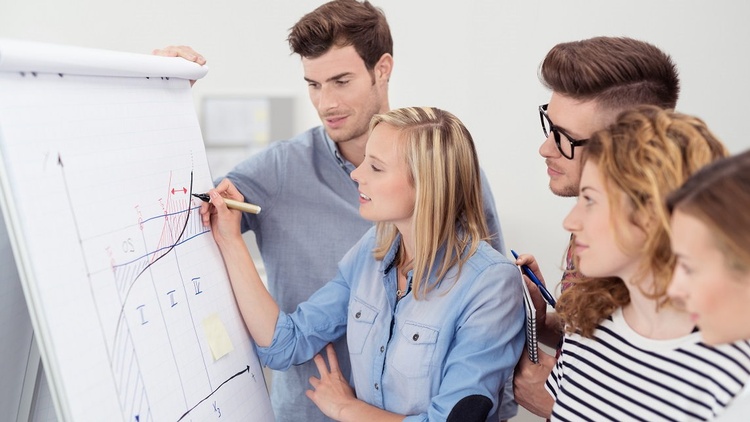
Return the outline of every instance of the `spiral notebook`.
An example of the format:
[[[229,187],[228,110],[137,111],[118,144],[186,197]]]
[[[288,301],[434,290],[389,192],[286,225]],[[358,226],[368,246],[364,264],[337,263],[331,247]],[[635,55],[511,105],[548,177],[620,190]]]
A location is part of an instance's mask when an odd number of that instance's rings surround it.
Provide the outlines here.
[[[538,363],[538,339],[537,332],[536,313],[529,290],[522,276],[522,283],[526,321],[525,331],[526,329],[526,342],[529,358],[533,363]],[[523,276],[523,274],[519,265],[519,270]]]

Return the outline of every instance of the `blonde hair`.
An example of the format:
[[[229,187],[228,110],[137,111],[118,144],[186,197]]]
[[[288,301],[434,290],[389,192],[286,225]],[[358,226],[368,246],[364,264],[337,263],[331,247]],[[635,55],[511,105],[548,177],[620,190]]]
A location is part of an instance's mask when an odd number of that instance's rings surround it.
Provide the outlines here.
[[[477,155],[471,135],[458,118],[447,111],[429,107],[411,107],[394,110],[374,116],[371,121],[370,130],[380,124],[387,124],[398,130],[402,149],[416,194],[414,217],[415,256],[412,262],[413,272],[412,282],[415,298],[426,295],[440,283],[450,269],[458,264],[459,274],[462,266],[477,250],[481,241],[489,237],[483,209],[480,173]],[[383,259],[398,235],[396,227],[391,223],[377,223],[377,244],[374,253],[376,259]],[[431,278],[437,281],[433,284],[428,283]]]
[[[661,306],[668,302],[666,291],[672,277],[675,261],[669,242],[669,215],[665,205],[667,195],[682,185],[686,179],[700,168],[729,154],[724,146],[699,118],[644,105],[620,114],[612,126],[595,134],[585,146],[582,162],[596,162],[609,196],[612,224],[617,242],[621,242],[618,230],[618,222],[625,218],[645,233],[645,243],[639,247],[639,251],[625,251],[644,255],[637,270],[634,282],[639,283],[651,274],[654,284],[652,290],[642,292]],[[569,332],[580,331],[583,336],[591,336],[598,323],[617,308],[629,303],[630,297],[624,282],[617,277],[599,278],[582,278],[571,280],[573,285],[562,294],[556,309],[565,322]]]

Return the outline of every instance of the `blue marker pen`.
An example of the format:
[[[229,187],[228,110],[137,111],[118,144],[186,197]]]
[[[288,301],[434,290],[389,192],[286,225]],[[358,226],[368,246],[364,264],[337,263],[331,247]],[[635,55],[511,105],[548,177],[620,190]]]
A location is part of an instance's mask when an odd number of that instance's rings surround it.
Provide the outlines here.
[[[537,285],[543,298],[554,308],[556,304],[556,301],[544,285],[527,265],[522,265],[522,269],[525,274],[531,279],[533,283]],[[519,255],[513,250],[510,251],[517,260]]]

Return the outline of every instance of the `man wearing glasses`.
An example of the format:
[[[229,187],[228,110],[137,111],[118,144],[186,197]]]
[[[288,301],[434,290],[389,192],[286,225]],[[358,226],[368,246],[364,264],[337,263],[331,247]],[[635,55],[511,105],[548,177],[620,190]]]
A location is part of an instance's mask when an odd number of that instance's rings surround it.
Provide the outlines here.
[[[545,158],[550,189],[556,196],[573,197],[578,195],[580,178],[580,151],[593,133],[611,124],[620,112],[641,104],[650,104],[673,110],[679,95],[679,80],[676,68],[670,57],[653,45],[629,38],[598,37],[585,40],[558,44],[549,51],[540,67],[540,81],[553,92],[548,103],[538,107],[545,139],[538,152]],[[514,381],[514,391],[517,402],[534,414],[548,419],[554,403],[552,396],[545,390],[545,383],[557,360],[553,357],[539,350],[539,364],[533,364],[524,353],[517,366]],[[557,349],[562,338],[563,329],[556,314],[546,312],[546,306],[538,290],[531,282],[526,282],[535,297],[540,342]],[[544,281],[537,263],[529,254],[516,260],[518,264],[526,264]],[[571,255],[568,249],[568,268],[571,268]],[[564,279],[572,275],[567,271]]]

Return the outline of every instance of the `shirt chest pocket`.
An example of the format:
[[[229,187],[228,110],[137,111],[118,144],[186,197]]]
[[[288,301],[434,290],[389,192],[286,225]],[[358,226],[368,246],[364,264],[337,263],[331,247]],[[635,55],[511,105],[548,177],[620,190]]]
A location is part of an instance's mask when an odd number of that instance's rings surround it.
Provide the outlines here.
[[[404,376],[410,378],[423,377],[429,374],[430,368],[436,364],[433,360],[439,333],[438,329],[421,324],[410,322],[405,322],[398,332],[398,337],[394,338],[393,348],[389,353],[388,359],[393,367],[395,369]]]
[[[378,313],[377,309],[355,297],[350,303],[347,327],[347,343],[350,354],[361,354],[367,339],[371,332]]]

